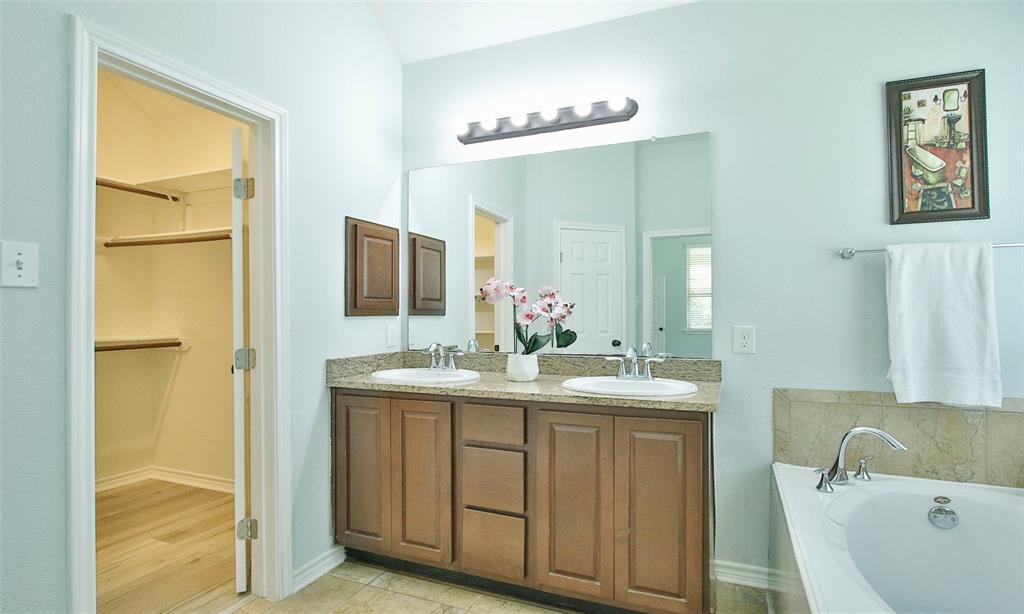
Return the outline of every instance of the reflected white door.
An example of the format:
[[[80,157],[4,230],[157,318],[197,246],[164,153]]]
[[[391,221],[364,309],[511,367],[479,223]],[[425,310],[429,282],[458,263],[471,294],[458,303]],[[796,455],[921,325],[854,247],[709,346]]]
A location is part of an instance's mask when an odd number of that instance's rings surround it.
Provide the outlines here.
[[[577,341],[568,349],[573,353],[588,353],[603,354],[620,353],[625,350],[623,323],[623,233],[617,230],[561,228],[559,232],[560,267],[559,285],[563,295],[577,305],[568,326],[578,334]]]
[[[233,369],[233,402],[234,510],[235,528],[246,516],[246,440],[245,417],[245,381],[247,370]],[[238,197],[236,191],[232,189],[232,332],[233,349],[245,347],[244,322],[244,266],[245,248],[244,225],[244,200]],[[236,591],[242,593],[248,590],[247,542],[235,536],[235,569]],[[233,134],[232,179],[244,178],[242,132],[240,128],[234,128]]]
[[[653,276],[651,287],[652,313],[652,329],[651,334],[655,352],[667,352],[666,343],[666,275]]]

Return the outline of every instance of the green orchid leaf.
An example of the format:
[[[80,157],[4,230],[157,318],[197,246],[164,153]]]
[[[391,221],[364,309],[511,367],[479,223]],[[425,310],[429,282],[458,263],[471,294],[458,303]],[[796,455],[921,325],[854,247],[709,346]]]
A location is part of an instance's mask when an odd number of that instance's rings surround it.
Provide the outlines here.
[[[555,334],[556,342],[556,347],[561,348],[565,348],[570,346],[576,341],[578,336],[577,333],[569,329],[563,329],[561,324],[556,324],[556,330]]]
[[[525,347],[527,344],[527,340],[526,329],[516,322],[514,325],[515,331],[516,336],[520,344],[521,344]]]
[[[531,354],[541,349],[550,342],[552,335],[551,333],[542,335],[538,333],[534,333],[524,345],[523,354]]]

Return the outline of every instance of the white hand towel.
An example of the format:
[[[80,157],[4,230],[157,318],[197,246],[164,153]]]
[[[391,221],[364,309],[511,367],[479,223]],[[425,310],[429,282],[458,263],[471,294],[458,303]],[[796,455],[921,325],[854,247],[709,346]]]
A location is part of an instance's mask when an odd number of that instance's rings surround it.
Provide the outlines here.
[[[929,243],[890,246],[886,248],[887,297],[889,349],[891,364],[888,375],[893,384],[897,401],[903,403],[930,401],[955,405],[988,406],[1001,407],[1002,397],[992,263],[992,243]]]

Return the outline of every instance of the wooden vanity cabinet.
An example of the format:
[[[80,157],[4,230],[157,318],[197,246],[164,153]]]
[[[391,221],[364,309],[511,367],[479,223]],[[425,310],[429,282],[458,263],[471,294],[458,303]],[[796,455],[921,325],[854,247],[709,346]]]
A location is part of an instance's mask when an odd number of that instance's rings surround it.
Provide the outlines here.
[[[380,393],[335,392],[333,405],[335,528],[337,544],[544,591],[640,611],[697,614],[708,610],[710,418],[705,414],[603,407],[453,401],[437,396],[402,394],[388,399]]]
[[[451,402],[391,399],[340,394],[334,395],[334,480],[335,536],[337,543],[362,550],[447,566],[452,560],[451,449]]]

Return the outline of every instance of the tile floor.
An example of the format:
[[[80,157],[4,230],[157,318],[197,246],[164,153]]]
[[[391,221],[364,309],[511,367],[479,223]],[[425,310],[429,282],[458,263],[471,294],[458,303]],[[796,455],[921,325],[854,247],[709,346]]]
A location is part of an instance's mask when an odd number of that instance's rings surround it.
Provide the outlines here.
[[[279,602],[259,600],[249,603],[237,611],[243,614],[349,614],[404,614],[409,613],[442,614],[539,614],[565,611],[516,600],[375,567],[362,563],[346,562],[291,597]],[[731,585],[719,584],[717,614],[768,614],[764,591]]]
[[[372,613],[391,614],[417,613],[432,614],[460,614],[466,612],[477,614],[539,614],[559,611],[548,608],[374,567],[362,563],[346,562],[291,597],[279,602],[258,600],[248,604],[238,611],[243,614],[290,614],[295,613],[368,614]]]

